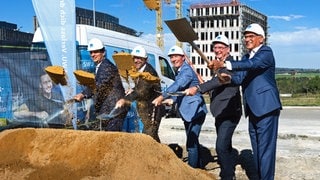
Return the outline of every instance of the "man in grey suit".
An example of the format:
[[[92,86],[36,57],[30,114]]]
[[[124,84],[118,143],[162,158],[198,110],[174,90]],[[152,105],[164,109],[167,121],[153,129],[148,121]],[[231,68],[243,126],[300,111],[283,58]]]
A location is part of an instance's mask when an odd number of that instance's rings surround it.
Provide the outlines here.
[[[238,85],[230,84],[224,85],[220,83],[216,73],[214,73],[212,79],[195,87],[189,88],[185,91],[187,95],[193,95],[197,92],[205,93],[208,92],[210,93],[210,109],[212,114],[215,118],[215,124],[217,137],[216,140],[216,150],[218,158],[218,162],[220,165],[220,176],[222,180],[232,180],[235,175],[236,154],[233,153],[232,142],[232,138],[234,131],[238,124],[240,120],[242,114],[241,97]],[[229,41],[227,37],[223,35],[218,35],[213,42],[213,51],[215,54],[215,59],[222,62],[227,61],[234,60],[230,54]],[[221,69],[222,72],[225,69]]]
[[[166,89],[168,90],[151,102],[157,106],[163,103],[171,104],[175,101],[177,104],[178,111],[184,123],[187,139],[186,146],[188,154],[188,163],[191,167],[198,168],[202,168],[203,166],[200,155],[200,150],[199,135],[206,116],[207,111],[205,102],[201,94],[199,92],[193,96],[170,96],[170,93],[174,93],[179,91],[183,91],[188,88],[200,84],[196,74],[191,67],[185,60],[185,56],[183,51],[179,46],[174,46],[170,48],[168,55],[172,64],[176,68],[178,73],[175,78],[175,82]]]
[[[213,68],[216,69],[223,67],[233,71],[243,71],[243,73],[238,73],[234,75],[223,74],[222,76],[231,77],[231,82],[242,85],[243,95],[243,101],[245,109],[245,113],[249,118],[249,133],[253,151],[253,155],[259,179],[266,180],[273,180],[275,173],[276,151],[276,147],[278,131],[278,122],[282,106],[280,101],[279,94],[275,78],[275,61],[272,50],[269,46],[264,45],[265,34],[263,29],[259,24],[253,23],[247,27],[244,33],[244,43],[249,52],[249,53],[243,56],[241,61],[231,61],[224,63],[216,61],[212,63]]]

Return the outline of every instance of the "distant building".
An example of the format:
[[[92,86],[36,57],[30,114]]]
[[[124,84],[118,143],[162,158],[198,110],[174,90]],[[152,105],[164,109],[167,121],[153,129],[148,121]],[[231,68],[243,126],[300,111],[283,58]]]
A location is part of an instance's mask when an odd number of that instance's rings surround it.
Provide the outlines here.
[[[266,33],[266,43],[268,36],[267,16],[266,16],[251,8],[246,5],[242,4],[237,0],[212,0],[206,3],[206,2],[194,4],[190,5],[189,17],[190,17],[192,27],[198,35],[199,39],[195,42],[199,47],[203,53],[207,56],[209,60],[212,60],[214,57],[212,50],[212,42],[217,35],[223,34],[228,37],[230,42],[231,54],[236,60],[240,60],[242,56],[245,52],[246,54],[245,47],[243,44],[243,32],[248,25],[252,23],[257,23],[261,25],[264,29]],[[205,62],[191,46],[190,49],[190,58],[195,65],[198,73],[206,80],[211,79],[211,71],[207,68],[207,64]]]
[[[30,46],[32,41],[33,35],[32,33],[22,32],[17,26],[17,24],[10,23],[2,21],[0,21],[0,46],[1,52],[5,50],[8,51],[11,49],[15,48],[16,49],[22,49],[20,50],[26,49]]]
[[[0,46],[1,52],[11,50],[9,49],[15,48],[15,52],[18,49],[28,49],[32,42],[33,37],[33,33],[29,33],[20,31],[20,28],[18,28],[17,24],[10,23],[8,22],[0,21]],[[125,26],[119,24],[119,18],[117,18],[108,14],[99,12],[95,12],[95,22],[96,20],[95,26],[102,28],[111,30],[131,35],[136,36],[140,36],[135,30]],[[93,20],[93,12],[94,11],[76,7],[76,24],[94,25]],[[35,15],[33,22],[34,28],[34,32],[39,25]]]
[[[119,18],[113,16],[108,14],[95,11],[95,26],[98,27],[115,31],[135,36],[138,36],[137,31],[128,27],[119,24]],[[76,8],[76,24],[82,24],[94,26],[93,20],[94,19],[92,10],[85,9],[77,7]],[[35,30],[39,25],[37,19],[34,16],[34,24]]]

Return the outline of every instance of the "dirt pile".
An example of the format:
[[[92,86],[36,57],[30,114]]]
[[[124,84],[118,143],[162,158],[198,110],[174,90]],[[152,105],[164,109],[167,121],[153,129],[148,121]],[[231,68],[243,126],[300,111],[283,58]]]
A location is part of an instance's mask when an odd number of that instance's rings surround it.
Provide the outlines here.
[[[23,129],[6,130],[0,133],[0,176],[5,179],[110,179],[204,179],[215,179],[212,175],[203,170],[194,169],[190,167],[175,155],[173,151],[166,145],[158,143],[148,136],[141,134],[134,134],[111,132],[83,131],[56,129],[38,129],[29,128]]]

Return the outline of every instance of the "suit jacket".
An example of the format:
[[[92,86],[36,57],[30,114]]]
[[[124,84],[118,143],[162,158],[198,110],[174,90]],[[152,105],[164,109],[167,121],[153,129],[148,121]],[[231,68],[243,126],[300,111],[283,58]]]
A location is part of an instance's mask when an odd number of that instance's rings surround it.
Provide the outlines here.
[[[240,71],[242,70],[243,72],[232,76],[232,82],[239,84],[241,83],[243,92],[243,103],[244,101],[246,115],[251,112],[247,109],[250,108],[251,111],[255,116],[260,117],[268,113],[278,109],[282,109],[282,107],[279,96],[279,92],[277,86],[275,78],[275,61],[272,50],[269,46],[263,45],[255,54],[250,60],[249,58],[249,54],[247,54],[243,57],[241,61],[231,61],[232,70]]]
[[[201,94],[197,93],[196,95],[192,96],[184,96],[172,97],[177,104],[179,113],[185,121],[189,122],[197,118],[201,115],[207,113],[207,110],[205,102]],[[191,87],[195,86],[199,84],[198,78],[193,70],[190,66],[190,65],[185,62],[184,62],[175,78],[175,82],[167,88],[166,92],[163,94],[164,98],[168,98],[170,96],[166,93],[181,91],[183,91],[188,88]]]
[[[93,92],[91,88],[86,88],[82,93],[87,97],[94,97],[96,115],[98,115],[104,113],[110,113],[113,108],[114,108],[117,101],[125,96],[125,92],[119,75],[118,70],[115,65],[111,63],[108,59],[104,59],[101,63],[95,76],[96,88],[95,92]]]
[[[206,82],[199,85],[200,89],[199,89],[201,93],[210,92],[210,110],[214,117],[218,118],[231,117],[240,117],[242,114],[241,96],[240,94],[239,85],[229,84],[224,85],[220,84],[218,77],[214,74],[213,78],[210,80]],[[232,56],[228,56],[226,60],[226,61],[230,61],[233,60]],[[224,69],[220,70],[227,73],[229,73]]]

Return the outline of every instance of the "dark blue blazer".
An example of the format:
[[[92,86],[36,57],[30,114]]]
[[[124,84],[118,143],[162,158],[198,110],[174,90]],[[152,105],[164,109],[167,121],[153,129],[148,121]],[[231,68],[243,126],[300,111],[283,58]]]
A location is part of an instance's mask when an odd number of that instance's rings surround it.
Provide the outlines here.
[[[235,73],[232,77],[232,82],[238,84],[242,84],[243,98],[243,102],[245,109],[246,117],[250,111],[248,111],[248,107],[255,116],[260,117],[268,113],[278,109],[282,109],[282,107],[279,96],[279,92],[277,86],[275,78],[275,61],[273,53],[271,48],[265,45],[263,45],[255,54],[250,60],[249,58],[249,54],[244,55],[241,61],[231,61],[232,70],[243,72],[241,73]]]
[[[240,94],[239,85],[230,84],[222,85],[219,81],[218,77],[214,74],[214,77],[210,80],[199,85],[200,89],[199,89],[201,93],[209,92],[210,94],[210,110],[213,116],[217,118],[236,117],[240,117],[242,114],[241,96]],[[228,56],[226,60],[227,61],[231,61],[233,60],[232,56]],[[228,73],[225,69],[220,69],[219,74],[223,72]]]
[[[98,115],[104,113],[110,113],[113,108],[114,108],[117,101],[125,96],[125,92],[122,83],[117,67],[113,64],[107,59],[104,59],[101,63],[95,76],[96,87],[95,91],[91,91],[93,90],[89,88],[87,88],[82,92],[86,97],[90,97],[93,96],[94,98],[95,106],[95,110],[97,114]]]

